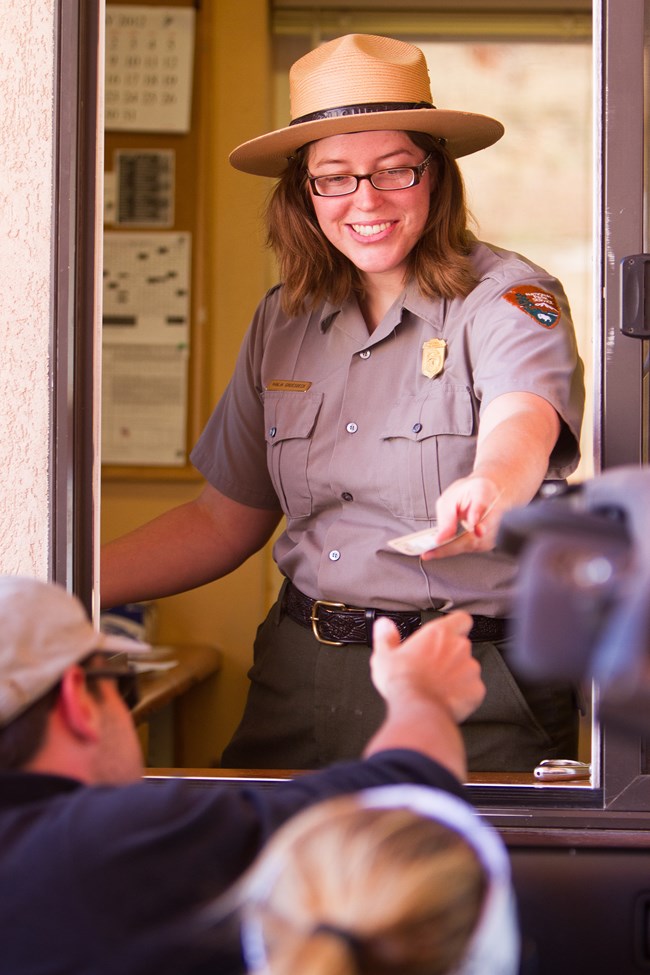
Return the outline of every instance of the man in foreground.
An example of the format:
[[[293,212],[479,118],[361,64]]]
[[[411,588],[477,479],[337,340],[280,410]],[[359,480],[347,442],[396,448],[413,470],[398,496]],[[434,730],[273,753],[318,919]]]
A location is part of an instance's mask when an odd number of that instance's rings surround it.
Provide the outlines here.
[[[394,625],[381,617],[375,625],[371,677],[386,702],[386,719],[366,748],[365,758],[299,777],[268,791],[254,786],[196,788],[186,781],[141,782],[142,762],[138,739],[125,698],[133,691],[133,676],[122,653],[129,641],[95,631],[79,601],[57,586],[19,577],[0,577],[0,884],[1,975],[29,973],[119,973],[123,975],[231,971],[233,946],[207,949],[189,939],[185,925],[193,910],[223,891],[248,867],[270,834],[295,812],[321,799],[376,786],[405,782],[430,785],[461,795],[466,758],[458,725],[480,704],[485,690],[467,638],[471,616],[456,612],[423,627],[401,644]]]

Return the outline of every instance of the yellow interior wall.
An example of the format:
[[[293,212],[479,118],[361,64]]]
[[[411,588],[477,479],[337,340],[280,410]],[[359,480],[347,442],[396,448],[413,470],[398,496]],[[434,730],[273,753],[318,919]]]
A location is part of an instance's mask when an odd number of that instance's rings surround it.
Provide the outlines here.
[[[195,321],[199,335],[201,389],[197,392],[203,421],[228,382],[240,344],[255,307],[267,287],[267,260],[260,217],[269,181],[235,172],[228,162],[228,153],[238,144],[270,128],[270,42],[268,0],[246,0],[244,17],[240,0],[221,0],[203,5],[197,22],[196,55],[200,60],[202,94],[198,124],[203,134],[205,169],[200,175],[198,192],[204,197],[204,238],[195,249]],[[157,640],[163,644],[194,642],[215,644],[223,650],[223,665],[212,707],[202,708],[194,731],[205,766],[217,758],[231,735],[243,708],[255,629],[267,610],[269,553],[261,553],[227,578],[193,591],[158,601]],[[101,504],[101,541],[117,537],[160,513],[197,495],[202,483],[184,479],[140,479],[126,475],[103,480]],[[176,543],[180,551],[184,540],[177,538]]]

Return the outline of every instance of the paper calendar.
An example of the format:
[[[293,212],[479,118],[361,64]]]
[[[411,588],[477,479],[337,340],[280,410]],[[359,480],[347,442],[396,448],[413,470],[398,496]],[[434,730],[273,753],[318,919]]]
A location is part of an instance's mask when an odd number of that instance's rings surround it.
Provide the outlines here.
[[[108,5],[106,9],[105,128],[111,130],[124,130],[144,132],[188,132],[190,127],[195,17],[194,8]]]

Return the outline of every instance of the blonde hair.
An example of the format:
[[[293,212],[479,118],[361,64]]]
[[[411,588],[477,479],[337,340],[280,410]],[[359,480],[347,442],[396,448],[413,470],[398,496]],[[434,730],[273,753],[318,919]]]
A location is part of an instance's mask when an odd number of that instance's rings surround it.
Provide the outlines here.
[[[454,830],[407,808],[365,808],[352,795],[324,802],[298,815],[277,833],[242,884],[237,895],[242,911],[244,928],[252,925],[263,939],[266,970],[273,975],[444,975],[459,963],[476,926],[487,887],[486,875],[472,847]]]
[[[339,305],[354,293],[362,293],[361,279],[355,265],[334,247],[321,231],[312,203],[307,178],[306,156],[309,146],[304,146],[294,155],[273,190],[266,209],[267,243],[275,252],[283,285],[282,300],[285,311],[291,315],[299,314],[303,309],[315,307],[325,299]],[[458,165],[437,139],[424,133],[407,132],[411,141],[433,157],[430,167],[432,189],[429,218],[422,236],[409,255],[409,278],[415,280],[423,295],[432,298],[441,297],[449,299],[467,296],[477,282],[469,257],[473,237],[468,228],[470,217],[466,204],[463,181]]]

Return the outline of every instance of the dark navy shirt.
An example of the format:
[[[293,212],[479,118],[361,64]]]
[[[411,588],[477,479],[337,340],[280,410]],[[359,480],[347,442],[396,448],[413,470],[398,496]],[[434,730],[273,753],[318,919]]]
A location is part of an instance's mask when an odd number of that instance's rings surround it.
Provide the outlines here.
[[[120,787],[86,787],[74,779],[31,773],[0,773],[0,975],[178,975],[213,972],[218,975],[241,969],[236,931],[202,940],[189,922],[199,906],[222,893],[248,867],[267,838],[287,818],[312,802],[360,789],[402,782],[426,784],[462,795],[462,786],[447,770],[414,751],[384,751],[362,762],[343,763],[269,788],[247,783],[231,788],[215,781],[206,785],[184,780],[153,780]]]

